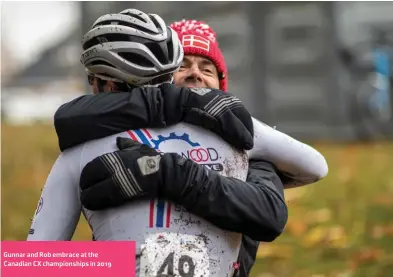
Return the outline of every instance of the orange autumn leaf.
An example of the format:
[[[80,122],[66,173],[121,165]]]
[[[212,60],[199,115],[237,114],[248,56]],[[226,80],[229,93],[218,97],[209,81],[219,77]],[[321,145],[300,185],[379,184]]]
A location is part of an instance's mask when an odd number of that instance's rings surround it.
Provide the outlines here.
[[[292,247],[288,245],[270,244],[261,244],[258,250],[257,255],[258,258],[274,257],[279,258],[283,258],[287,259],[292,257],[293,255],[293,251]]]
[[[339,248],[345,248],[348,244],[348,237],[345,230],[342,226],[337,226],[327,227],[317,226],[310,231],[303,239],[303,246],[310,247],[321,244],[329,245],[330,247]]]
[[[360,266],[362,264],[368,263],[371,262],[375,262],[382,258],[384,252],[382,249],[376,248],[366,248],[368,249],[363,249],[353,254],[350,263],[352,269],[354,270]]]
[[[319,244],[325,240],[328,236],[328,229],[325,227],[317,226],[307,233],[303,240],[303,245],[307,247],[310,247]]]
[[[309,223],[322,223],[327,222],[332,219],[332,214],[330,210],[326,208],[322,209],[321,209],[314,211],[309,212],[304,216],[304,220],[305,220]]]
[[[343,248],[347,246],[348,246],[348,237],[346,233],[344,228],[341,226],[334,226],[329,229],[328,238],[328,242],[332,247],[337,248]]]
[[[382,194],[376,197],[375,197],[373,202],[381,206],[393,206],[393,199],[391,195],[386,194]]]
[[[302,220],[296,219],[292,219],[294,220],[289,220],[285,228],[285,232],[287,232],[295,237],[299,237],[303,235],[307,230],[308,229],[308,225]]]
[[[377,239],[381,239],[384,235],[384,227],[379,225],[380,226],[374,226],[372,229],[372,238]]]

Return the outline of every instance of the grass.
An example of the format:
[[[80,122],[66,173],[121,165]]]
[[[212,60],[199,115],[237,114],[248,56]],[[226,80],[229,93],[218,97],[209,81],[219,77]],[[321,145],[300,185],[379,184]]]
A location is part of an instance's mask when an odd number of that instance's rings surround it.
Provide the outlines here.
[[[250,277],[384,277],[393,276],[393,173],[392,169],[393,159],[393,141],[375,144],[313,144],[316,148],[324,154],[329,164],[329,177],[315,184],[302,188],[286,190],[286,196],[289,207],[289,221],[283,235],[272,243],[260,245],[256,264]],[[2,124],[2,218],[2,240],[25,240],[40,192],[52,165],[59,153],[56,135],[51,126],[37,124],[33,126],[12,126]],[[90,228],[82,217],[73,240],[91,240]]]

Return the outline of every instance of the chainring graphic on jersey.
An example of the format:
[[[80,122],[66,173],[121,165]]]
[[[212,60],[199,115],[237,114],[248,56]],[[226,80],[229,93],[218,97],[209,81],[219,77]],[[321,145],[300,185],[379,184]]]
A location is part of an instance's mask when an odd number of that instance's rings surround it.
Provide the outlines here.
[[[193,147],[197,147],[201,145],[200,144],[195,142],[192,142],[190,139],[188,134],[187,133],[183,133],[183,135],[179,136],[177,135],[173,132],[171,132],[168,137],[165,137],[161,135],[158,136],[157,139],[151,139],[152,144],[153,142],[154,148],[154,149],[158,150],[159,149],[159,145],[163,142],[171,140],[181,140],[187,143],[191,146]]]

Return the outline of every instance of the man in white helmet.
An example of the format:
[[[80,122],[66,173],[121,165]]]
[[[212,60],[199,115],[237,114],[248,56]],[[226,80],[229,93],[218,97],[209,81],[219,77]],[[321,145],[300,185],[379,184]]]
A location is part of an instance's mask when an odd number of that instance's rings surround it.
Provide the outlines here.
[[[220,127],[221,116],[232,120],[234,129],[240,122],[244,123],[244,133],[239,135],[245,148],[233,147],[214,134],[195,126],[181,123],[162,129],[129,130],[91,141],[69,148],[61,153],[50,173],[42,193],[40,205],[36,212],[27,240],[69,240],[73,236],[81,211],[89,222],[96,240],[135,240],[137,244],[137,265],[139,276],[164,276],[161,274],[189,274],[186,276],[233,276],[241,241],[241,234],[221,229],[227,227],[224,221],[218,227],[197,214],[204,214],[203,207],[209,208],[210,203],[201,203],[200,194],[206,193],[211,199],[226,197],[233,189],[241,193],[230,198],[238,204],[223,203],[219,209],[227,210],[243,220],[258,221],[260,225],[254,234],[272,240],[281,232],[286,221],[286,207],[282,194],[282,184],[273,167],[267,163],[261,167],[268,171],[264,180],[256,180],[256,185],[242,184],[249,187],[241,189],[237,182],[246,179],[248,168],[248,156],[244,149],[251,149],[253,131],[250,127],[251,118],[239,101],[235,97],[209,89],[205,90],[177,89],[168,83],[172,81],[172,74],[181,65],[183,52],[177,37],[159,16],[146,14],[136,10],[128,10],[100,17],[83,39],[84,52],[81,60],[89,71],[89,78],[95,93],[129,91],[138,85],[159,86],[161,90],[178,90],[184,106],[184,120],[194,124],[208,124],[207,128],[217,133],[224,132]],[[268,218],[255,220],[263,211],[246,211],[239,203],[264,188],[268,191],[259,197],[270,212]],[[94,183],[101,178],[101,186],[94,186],[94,193],[103,200],[102,205],[125,204],[119,207],[98,211],[100,207],[89,210],[82,206],[83,199],[90,194],[91,175]],[[148,98],[158,90],[140,88],[135,95]],[[107,191],[107,179],[116,182],[117,190]],[[210,219],[220,216],[221,210],[216,210]],[[120,98],[125,93],[117,92]],[[133,202],[123,204],[132,198]],[[229,104],[223,108],[221,103]],[[165,200],[159,197],[165,195]]]

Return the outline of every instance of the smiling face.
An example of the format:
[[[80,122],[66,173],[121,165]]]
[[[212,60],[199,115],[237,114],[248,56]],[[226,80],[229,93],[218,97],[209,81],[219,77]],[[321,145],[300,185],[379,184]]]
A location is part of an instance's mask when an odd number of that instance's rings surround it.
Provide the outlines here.
[[[187,87],[210,88],[219,89],[219,78],[217,69],[215,65],[210,60],[206,58],[201,56],[191,55],[184,55],[183,63],[178,71],[174,75],[174,81],[177,86]]]

